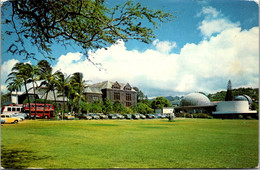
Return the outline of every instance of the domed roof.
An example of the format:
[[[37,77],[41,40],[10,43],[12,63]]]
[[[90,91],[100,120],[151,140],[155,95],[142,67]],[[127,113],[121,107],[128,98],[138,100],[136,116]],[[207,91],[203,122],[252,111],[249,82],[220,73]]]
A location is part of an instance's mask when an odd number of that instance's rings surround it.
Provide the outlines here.
[[[248,101],[249,105],[252,105],[252,100],[249,96],[245,95],[237,95],[239,96],[235,96],[234,100],[239,101]]]
[[[198,106],[209,105],[210,103],[210,101],[207,96],[204,95],[200,93],[191,93],[187,95],[186,95],[181,101],[180,105],[183,106]]]

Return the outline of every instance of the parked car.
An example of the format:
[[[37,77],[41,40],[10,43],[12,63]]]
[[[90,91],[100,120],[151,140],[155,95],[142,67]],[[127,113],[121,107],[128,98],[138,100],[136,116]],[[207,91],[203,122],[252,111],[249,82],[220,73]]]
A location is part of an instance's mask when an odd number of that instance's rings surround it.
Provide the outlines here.
[[[19,114],[25,117],[25,119],[28,119],[29,117],[29,113],[25,113],[21,112]]]
[[[133,117],[135,119],[140,119],[140,115],[138,114],[134,114]]]
[[[165,114],[162,114],[161,117],[163,119],[167,118]]]
[[[162,114],[155,114],[155,116],[154,114],[155,118],[162,118],[161,115]]]
[[[14,117],[16,117],[20,119],[21,119],[22,122],[25,118],[25,116],[18,113],[16,113],[9,116]]]
[[[74,120],[75,118],[75,116],[74,116],[69,113],[65,113],[64,116],[65,114],[64,119],[70,120]]]
[[[140,118],[142,119],[146,119],[146,116],[142,114],[140,114]]]
[[[152,114],[148,114],[147,113],[146,118],[152,119],[156,117]]]
[[[124,119],[124,116],[120,114],[116,113],[115,116],[119,119]]]
[[[100,118],[99,115],[95,114],[91,114],[92,118],[93,119],[98,120]]]
[[[130,114],[126,114],[125,117],[127,119],[132,119],[132,115]]]
[[[15,123],[16,124],[20,121],[22,120],[20,119],[15,117],[11,117],[10,115],[5,114],[1,114],[1,119],[5,120],[5,123]]]
[[[110,119],[117,119],[117,117],[113,114],[109,114],[108,117]]]
[[[82,114],[78,115],[78,118],[81,119],[91,120],[92,118],[93,117],[89,114]]]
[[[102,114],[98,115],[100,116],[100,119],[108,119],[108,115]]]

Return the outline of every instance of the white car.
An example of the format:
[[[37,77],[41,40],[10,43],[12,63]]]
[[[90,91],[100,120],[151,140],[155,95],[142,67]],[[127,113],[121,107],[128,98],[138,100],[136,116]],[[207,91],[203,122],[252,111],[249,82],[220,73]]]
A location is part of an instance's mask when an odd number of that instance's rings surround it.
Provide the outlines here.
[[[22,122],[25,118],[25,116],[21,114],[17,113],[18,114],[12,114],[11,117],[15,117],[21,119]]]

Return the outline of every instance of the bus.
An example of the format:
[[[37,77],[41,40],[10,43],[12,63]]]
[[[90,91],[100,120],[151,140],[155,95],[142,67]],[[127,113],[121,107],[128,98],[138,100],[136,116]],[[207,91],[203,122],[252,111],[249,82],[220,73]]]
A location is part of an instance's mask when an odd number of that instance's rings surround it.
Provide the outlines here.
[[[43,118],[48,119],[54,118],[55,117],[54,114],[54,106],[51,104],[46,104],[45,109],[45,113],[43,113],[44,109],[44,104],[40,103],[30,103],[31,113],[31,115],[32,119],[35,115],[36,113],[36,118],[43,119]],[[29,113],[29,103],[25,103],[27,104],[24,104],[23,109],[25,113]],[[36,104],[36,108],[35,106]]]
[[[6,114],[10,115],[15,114],[22,112],[23,108],[23,105],[21,104],[11,104],[7,106],[3,106],[1,109],[1,114]]]

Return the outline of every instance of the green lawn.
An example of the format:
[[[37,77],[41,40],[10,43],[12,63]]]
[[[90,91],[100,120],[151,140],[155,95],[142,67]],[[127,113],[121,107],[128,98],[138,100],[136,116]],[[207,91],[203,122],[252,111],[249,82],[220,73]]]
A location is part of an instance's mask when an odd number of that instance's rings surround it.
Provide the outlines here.
[[[253,168],[258,166],[258,120],[229,120],[207,119],[178,119],[174,122],[168,122],[168,120],[94,120],[90,121],[84,120],[60,121],[26,120],[18,124],[5,124],[1,126],[1,166],[5,168],[72,168],[76,169],[83,168]]]

